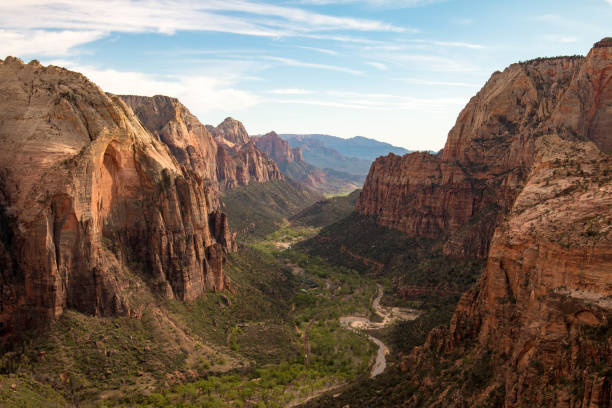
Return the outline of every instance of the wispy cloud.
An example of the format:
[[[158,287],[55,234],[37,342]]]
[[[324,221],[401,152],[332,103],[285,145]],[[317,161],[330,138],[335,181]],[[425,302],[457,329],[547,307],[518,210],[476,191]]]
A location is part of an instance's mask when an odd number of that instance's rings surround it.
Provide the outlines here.
[[[295,3],[304,4],[319,5],[342,4],[360,3],[369,5],[370,6],[392,8],[404,8],[419,7],[442,2],[447,0],[296,0]]]
[[[552,34],[550,35],[546,35],[542,37],[547,41],[562,43],[574,43],[578,41],[578,38],[573,36],[557,35]]]
[[[328,49],[314,47],[306,46],[298,46],[298,48],[314,51],[325,54],[330,55],[339,55],[339,53],[335,51]]]
[[[388,68],[385,64],[377,62],[366,62],[364,63],[380,70],[386,71]]]
[[[285,88],[281,89],[276,89],[266,92],[270,94],[283,95],[306,95],[314,93],[313,91],[305,90],[306,89],[292,88]]]
[[[366,93],[347,91],[328,91],[325,98],[320,97],[316,99],[305,98],[297,99],[274,99],[264,100],[264,102],[275,103],[307,105],[326,107],[332,107],[350,109],[383,111],[396,110],[427,111],[436,111],[445,110],[451,107],[463,106],[467,101],[463,98],[418,98],[402,95],[397,95],[382,93]]]
[[[229,113],[241,111],[259,103],[259,98],[252,93],[237,89],[235,81],[218,77],[212,77],[200,75],[152,75],[139,72],[120,71],[112,69],[101,69],[91,66],[83,66],[64,60],[51,60],[42,62],[65,67],[82,73],[99,86],[105,91],[117,94],[134,94],[148,96],[159,94],[176,97],[204,122],[206,121],[206,114],[212,111],[221,111]]]
[[[411,84],[417,85],[430,86],[458,87],[476,88],[480,86],[477,84],[461,82],[443,81],[433,81],[415,78],[398,78],[397,80]]]
[[[318,69],[341,72],[348,73],[354,75],[360,75],[364,72],[345,67],[325,64],[311,63],[301,61],[289,58],[269,56],[263,58],[265,59],[277,62],[287,66],[309,68]]]
[[[479,44],[468,43],[464,42],[454,42],[436,41],[432,41],[433,44],[446,47],[456,47],[474,49],[484,49],[485,47]]]
[[[104,37],[108,33],[101,31],[75,31],[71,30],[59,31],[31,30],[6,30],[0,29],[0,57],[4,57],[9,55],[18,56],[28,55],[49,56],[61,56],[68,55],[72,49],[80,45],[94,41]]]
[[[209,0],[205,2],[197,2],[189,0],[116,0],[110,3],[105,0],[76,1],[72,0],[6,0],[0,3],[0,26],[11,32],[24,32],[28,30],[66,30],[102,33],[119,32],[137,33],[152,32],[167,34],[172,34],[178,31],[211,31],[244,35],[273,37],[296,36],[332,30],[395,32],[405,32],[405,28],[377,20],[322,14],[298,8],[268,4],[247,0]]]

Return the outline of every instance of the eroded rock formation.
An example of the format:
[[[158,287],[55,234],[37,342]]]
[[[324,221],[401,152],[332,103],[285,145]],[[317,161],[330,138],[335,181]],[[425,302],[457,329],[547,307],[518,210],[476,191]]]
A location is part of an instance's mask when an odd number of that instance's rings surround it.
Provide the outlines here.
[[[593,48],[586,61],[583,57],[548,58],[513,64],[502,72],[495,72],[486,84],[462,111],[450,132],[444,149],[440,154],[414,153],[401,157],[393,155],[379,158],[372,166],[356,208],[362,214],[375,216],[380,224],[417,236],[439,237],[446,240],[446,252],[453,255],[485,257],[496,225],[508,211],[524,186],[534,160],[536,139],[553,130],[567,139],[586,139],[594,141],[601,149],[610,150],[606,137],[612,128],[610,122],[609,47]]]
[[[536,77],[531,74],[516,85],[525,84],[516,97],[539,93],[547,95],[534,115],[541,125],[527,126],[519,121],[514,133],[498,140],[506,147],[507,158],[495,155],[497,144],[486,150],[478,150],[470,135],[484,127],[477,122],[487,116],[477,112],[495,112],[497,104],[463,111],[440,157],[413,155],[392,160],[408,167],[418,158],[439,164],[481,162],[491,153],[499,162],[487,162],[488,168],[507,170],[502,186],[492,184],[501,192],[511,184],[521,191],[510,191],[507,207],[492,236],[486,268],[478,286],[463,295],[448,327],[432,330],[424,346],[415,348],[401,363],[416,391],[405,406],[439,406],[454,407],[477,406],[516,408],[520,407],[607,408],[612,407],[612,334],[612,158],[609,153],[611,143],[612,41],[607,39],[596,44],[585,59],[545,59],[512,66],[502,74],[495,74],[477,98],[495,81],[514,72],[515,78],[524,77],[525,71],[542,73]],[[519,104],[510,100],[502,112],[511,125],[518,123],[512,109]],[[508,92],[504,86],[497,89],[500,96]],[[478,133],[480,139],[487,140],[487,133]],[[526,110],[527,118],[533,115]]]
[[[224,189],[247,185],[253,182],[264,182],[283,178],[282,174],[274,162],[259,151],[249,137],[243,124],[229,117],[217,127],[205,126],[175,98],[158,95],[151,97],[124,95],[121,97],[132,109],[147,129],[161,141],[166,144],[179,162],[193,171],[199,176],[210,181],[214,185]]]
[[[425,345],[416,349],[403,362],[407,370],[429,373],[416,381],[424,397],[448,407],[485,406],[512,408],[528,406],[574,408],[612,407],[610,372],[612,365],[612,337],[610,333],[612,312],[612,158],[598,149],[593,142],[571,142],[554,135],[546,135],[536,141],[534,167],[507,218],[495,231],[485,271],[478,288],[468,291],[461,299],[448,328],[439,328],[431,332]],[[458,378],[433,385],[427,379],[441,360]],[[475,384],[464,380],[483,374],[487,376]],[[453,381],[464,381],[464,387],[452,386]]]
[[[206,161],[212,157],[205,148],[212,142],[204,128],[190,122],[167,121],[170,110],[165,102],[178,107],[173,101],[156,101],[156,115],[152,115],[147,125],[160,131],[155,137],[147,131],[132,111],[120,98],[106,94],[81,74],[53,66],[43,67],[36,60],[26,65],[13,57],[0,62],[0,224],[2,228],[0,247],[0,336],[5,337],[24,329],[37,327],[56,318],[68,307],[94,315],[131,314],[136,301],[131,295],[143,280],[168,296],[191,301],[206,291],[227,289],[229,282],[222,270],[226,252],[234,247],[224,214],[220,212],[214,185],[202,175],[215,169]],[[190,118],[187,110],[176,110],[170,114]],[[201,152],[190,151],[191,139]],[[162,144],[157,138],[162,134],[167,138]]]

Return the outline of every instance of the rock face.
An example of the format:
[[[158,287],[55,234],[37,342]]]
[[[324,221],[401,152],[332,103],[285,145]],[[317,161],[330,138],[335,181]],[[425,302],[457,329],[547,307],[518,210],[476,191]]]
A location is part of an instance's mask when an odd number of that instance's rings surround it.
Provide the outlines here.
[[[581,57],[565,57],[536,60],[512,65],[503,72],[495,72],[479,93],[473,97],[460,114],[456,124],[450,131],[445,147],[440,154],[415,153],[402,156],[391,155],[377,159],[371,168],[356,207],[361,214],[375,216],[380,224],[417,236],[439,237],[446,240],[446,252],[451,255],[484,257],[488,252],[495,226],[509,209],[524,186],[534,159],[536,139],[549,130],[556,129],[566,138],[587,137],[605,148],[604,129],[609,129],[607,91],[595,96],[595,87],[605,84],[601,79],[596,83],[582,84],[597,79],[591,76],[592,66],[606,60],[609,48],[594,49],[587,61]],[[590,98],[597,106],[581,106],[571,115],[565,114],[576,105],[573,98]],[[588,115],[593,119],[582,123],[577,120]],[[597,72],[607,75],[605,69]]]
[[[242,123],[232,118],[229,117],[216,127],[209,125],[205,126],[209,130],[216,140],[222,143],[225,141],[235,144],[242,145],[248,143],[250,139]]]
[[[264,152],[276,162],[281,170],[287,177],[321,193],[335,193],[351,191],[360,187],[359,182],[359,177],[341,174],[333,174],[328,170],[320,169],[304,161],[300,148],[291,148],[288,142],[284,140],[274,132],[270,132],[262,136],[251,137],[258,149]]]
[[[275,163],[259,151],[249,137],[243,125],[232,118],[228,118],[217,127],[205,126],[193,115],[177,99],[159,95],[151,97],[124,95],[120,97],[134,112],[146,128],[161,141],[167,145],[178,161],[199,176],[224,190],[230,188],[247,185],[251,183],[282,179],[282,175]]]
[[[256,145],[259,149],[263,151],[277,163],[282,164],[294,162],[304,162],[304,161],[300,148],[291,148],[288,142],[280,138],[277,133],[272,131],[262,136],[257,136],[253,137]]]
[[[441,157],[414,155],[380,160],[414,170],[414,162],[435,163],[444,175],[444,166],[484,161],[489,156],[498,160],[486,163],[496,173],[505,168],[504,183],[491,183],[502,197],[508,192],[507,210],[495,229],[491,240],[486,269],[477,287],[463,295],[448,327],[438,328],[431,332],[424,346],[416,348],[401,364],[408,373],[408,378],[418,390],[406,406],[439,406],[454,407],[477,406],[513,408],[517,407],[607,408],[612,406],[612,330],[612,158],[609,153],[611,143],[612,41],[607,39],[596,44],[585,59],[547,59],[511,66],[502,74],[495,74],[486,86],[462,113]],[[528,109],[519,116],[534,117],[543,122],[529,127],[523,121],[517,122],[515,108],[521,104],[509,99],[503,111],[497,111],[498,99],[491,99],[492,106],[481,105],[469,107],[488,94],[483,92],[509,74],[519,79],[517,98],[540,94],[547,95],[540,102],[535,115]],[[489,137],[478,129],[486,129],[486,111],[504,114],[509,125],[519,123],[512,136],[506,135],[486,150],[475,149]],[[423,183],[425,176],[419,173],[404,179]],[[506,147],[506,159],[497,155],[498,143]],[[391,165],[385,180],[394,181],[390,174],[400,174]],[[497,87],[498,97],[507,93],[506,86]],[[483,142],[475,142],[472,136],[475,132]]]
[[[411,370],[427,372],[442,361],[460,375],[457,379],[440,382],[436,388],[428,384],[427,377],[416,380],[424,394],[448,407],[477,406],[498,406],[508,408],[531,406],[546,407],[612,407],[610,372],[612,365],[612,339],[610,327],[612,320],[612,158],[599,150],[593,142],[570,142],[555,135],[547,135],[537,139],[535,164],[508,217],[495,231],[485,271],[478,287],[466,293],[459,303],[448,328],[439,328],[431,332],[425,345],[416,349],[402,364]],[[455,381],[461,383],[482,369],[483,363],[472,365],[459,356],[470,356],[471,361],[485,362],[487,377],[477,386],[458,388],[450,384]]]
[[[158,117],[151,117],[147,124],[169,138],[162,143],[144,128],[132,111],[120,98],[106,94],[80,74],[53,66],[45,67],[34,61],[26,65],[12,57],[0,62],[0,223],[0,337],[7,338],[25,328],[35,328],[56,318],[68,307],[94,315],[131,314],[135,302],[130,294],[137,284],[136,272],[146,276],[146,281],[167,296],[191,301],[206,291],[226,289],[229,283],[222,270],[226,252],[234,248],[225,216],[220,212],[214,185],[200,175],[212,168],[207,160],[215,155],[199,157],[185,145],[190,141],[165,130],[173,127],[164,120],[170,110],[165,102],[178,106],[174,102],[157,100]],[[206,130],[186,121],[187,134],[198,140],[201,149],[212,141]],[[177,121],[175,132],[185,132]],[[189,120],[188,111],[178,111]]]

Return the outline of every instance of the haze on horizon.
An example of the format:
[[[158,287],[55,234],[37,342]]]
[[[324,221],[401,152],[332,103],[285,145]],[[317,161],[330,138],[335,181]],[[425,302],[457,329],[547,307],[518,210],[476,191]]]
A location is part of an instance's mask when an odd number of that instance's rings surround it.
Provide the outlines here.
[[[27,60],[34,59],[82,72],[107,92],[146,95],[163,94],[179,98],[203,123],[217,124],[229,115],[242,121],[251,135],[274,130],[280,133],[323,133],[342,137],[365,136],[415,150],[440,150],[460,110],[494,72],[514,62],[544,56],[585,54],[594,42],[612,33],[605,30],[612,18],[612,0],[552,1],[485,2],[452,0],[288,0],[270,1],[242,0],[109,0],[6,0],[0,3],[0,58],[11,55]]]

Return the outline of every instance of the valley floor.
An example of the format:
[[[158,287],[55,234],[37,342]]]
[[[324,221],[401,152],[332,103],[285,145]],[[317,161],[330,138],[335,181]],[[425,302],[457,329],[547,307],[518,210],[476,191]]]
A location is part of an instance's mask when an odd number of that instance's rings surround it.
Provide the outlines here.
[[[68,311],[45,336],[28,339],[23,350],[5,354],[2,365],[4,373],[0,378],[0,406],[134,406],[275,407],[294,406],[353,381],[384,370],[387,346],[363,331],[384,327],[398,319],[393,309],[379,305],[383,290],[374,278],[350,269],[330,264],[323,259],[295,249],[294,245],[317,234],[320,228],[292,225],[286,221],[281,228],[265,237],[246,240],[237,254],[232,254],[227,272],[235,284],[235,293],[211,293],[191,304],[159,299],[145,299],[148,304],[140,320],[125,318],[99,318]],[[304,358],[305,336],[310,354],[308,363]],[[346,330],[346,323],[358,330]],[[175,344],[170,348],[162,343]]]

